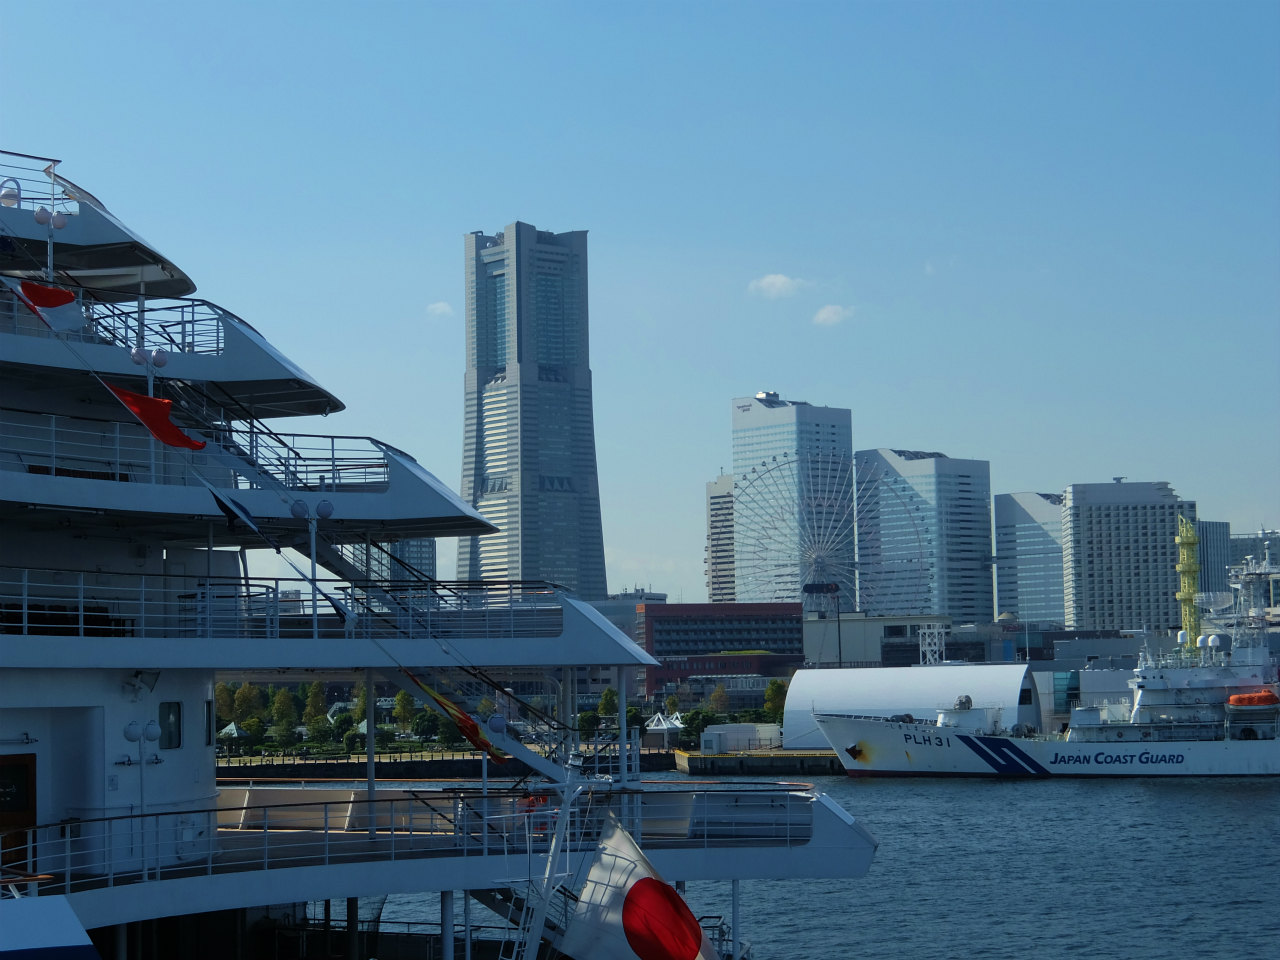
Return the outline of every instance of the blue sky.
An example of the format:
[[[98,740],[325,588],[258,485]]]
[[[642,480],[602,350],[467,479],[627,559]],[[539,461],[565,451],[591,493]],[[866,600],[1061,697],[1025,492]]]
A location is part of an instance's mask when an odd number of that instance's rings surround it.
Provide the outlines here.
[[[455,489],[459,485],[463,367],[462,234],[524,220],[553,231],[589,229],[595,419],[610,589],[646,584],[689,602],[703,599],[704,485],[729,463],[730,399],[760,390],[853,410],[854,446],[926,449],[990,461],[993,492],[1059,491],[1072,482],[1163,480],[1238,533],[1280,523],[1280,5],[1271,2],[941,3],[176,3],[55,2],[6,5],[0,21],[0,146],[63,159],[62,169],[193,275],[202,295],[241,315],[349,404],[345,413],[297,430],[375,436],[408,450]],[[451,573],[453,544],[442,541],[443,574]]]

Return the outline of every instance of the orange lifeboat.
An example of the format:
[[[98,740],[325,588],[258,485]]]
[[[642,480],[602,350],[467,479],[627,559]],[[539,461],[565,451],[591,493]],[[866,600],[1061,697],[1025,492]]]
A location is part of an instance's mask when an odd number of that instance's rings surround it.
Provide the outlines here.
[[[1262,707],[1280,705],[1280,697],[1274,692],[1269,690],[1259,692],[1230,695],[1228,701],[1229,706]]]

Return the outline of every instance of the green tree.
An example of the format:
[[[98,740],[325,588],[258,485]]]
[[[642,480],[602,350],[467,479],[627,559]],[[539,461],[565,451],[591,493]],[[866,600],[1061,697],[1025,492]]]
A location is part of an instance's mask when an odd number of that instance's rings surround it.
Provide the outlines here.
[[[355,701],[356,705],[352,712],[360,721],[364,721],[367,717],[368,703],[368,699],[370,695],[369,684],[362,680],[357,682],[355,691],[356,699]]]
[[[310,726],[313,722],[325,717],[327,709],[325,690],[325,684],[319,680],[310,685],[307,695],[302,716],[303,722]]]
[[[617,716],[619,707],[618,692],[611,687],[607,687],[601,695],[597,709],[597,713],[601,716]]]
[[[453,720],[447,717],[440,717],[439,729],[437,738],[443,747],[453,749],[459,747],[466,742]]]
[[[292,732],[298,721],[296,704],[292,693],[283,687],[276,692],[272,705],[272,720],[278,729],[277,736],[286,729]]]
[[[416,714],[412,721],[411,730],[414,736],[423,741],[436,738],[440,732],[441,716],[432,710],[423,710]]]
[[[783,716],[787,691],[787,682],[776,678],[769,681],[765,691],[764,700],[764,710],[770,722],[781,724]]]
[[[727,712],[729,705],[729,697],[723,683],[716,685],[712,692],[708,698],[708,705],[711,710],[717,713],[723,713]]]
[[[346,731],[342,738],[344,750],[347,754],[365,753],[365,735],[353,728]]]
[[[635,730],[641,728],[644,722],[644,718],[641,710],[637,707],[629,706],[626,711],[626,720],[629,730]]]
[[[673,715],[679,711],[679,699],[677,695],[671,694],[666,698],[665,707],[667,715]]]
[[[328,743],[335,741],[335,734],[334,727],[322,716],[307,723],[307,740],[317,743]]]
[[[218,682],[215,686],[215,703],[219,729],[234,720],[235,716],[234,693],[229,685],[224,682]]]
[[[345,735],[349,731],[356,726],[356,722],[352,714],[348,712],[344,712],[337,715],[334,719],[332,726],[335,740],[340,741]]]
[[[249,745],[256,746],[263,741],[265,734],[265,726],[261,718],[257,715],[246,717],[241,724],[248,736],[248,741]]]
[[[680,733],[679,741],[681,748],[688,750],[698,750],[701,734],[707,726],[721,722],[721,718],[712,712],[699,709],[694,709],[683,715],[682,720],[684,726]]]
[[[399,690],[396,695],[393,715],[401,730],[408,729],[413,720],[417,708],[411,694],[404,690]]]
[[[578,729],[580,737],[584,740],[588,740],[593,738],[600,726],[600,717],[598,713],[593,711],[583,711],[578,714]]]
[[[262,690],[249,683],[243,683],[235,692],[233,699],[233,719],[242,725],[251,718],[262,718],[266,712],[266,701]]]
[[[486,720],[497,712],[497,706],[494,700],[488,696],[483,696],[477,704],[476,712],[481,718]]]

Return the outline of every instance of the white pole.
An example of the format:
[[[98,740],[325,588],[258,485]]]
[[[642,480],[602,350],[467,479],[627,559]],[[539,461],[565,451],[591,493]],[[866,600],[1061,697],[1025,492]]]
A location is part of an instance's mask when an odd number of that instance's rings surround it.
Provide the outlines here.
[[[317,520],[314,512],[308,511],[308,524],[310,547],[311,569],[313,639],[318,639],[318,598],[317,575],[316,545],[317,531]]]

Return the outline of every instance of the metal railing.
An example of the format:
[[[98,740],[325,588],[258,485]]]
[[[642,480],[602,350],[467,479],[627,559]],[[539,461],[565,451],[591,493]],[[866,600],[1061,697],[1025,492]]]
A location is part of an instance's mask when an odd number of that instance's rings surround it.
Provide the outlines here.
[[[340,799],[224,806],[208,809],[168,811],[129,816],[80,818],[0,833],[7,884],[23,878],[39,892],[57,894],[181,877],[375,861],[438,858],[546,856],[560,815],[556,795],[473,791],[396,791],[396,796],[368,801],[360,791],[344,791]],[[620,818],[638,841],[650,848],[794,847],[810,842],[814,819],[812,796],[780,786],[752,790],[675,790],[627,795],[602,791],[585,794],[569,812],[566,852],[593,850],[610,813]]]
[[[321,581],[314,596],[310,582],[301,578],[210,578],[0,567],[0,644],[9,636],[213,638],[302,639],[320,636],[415,639],[555,638],[563,632],[563,596],[548,584],[533,582],[444,582],[432,584],[385,581],[351,584],[340,581]]]
[[[267,433],[251,423],[201,425],[212,449],[198,452],[181,451],[156,441],[140,423],[103,421],[19,411],[0,411],[0,469],[102,480],[186,486],[202,484],[192,465],[212,483],[229,489],[282,488],[290,490],[379,492],[389,484],[389,456],[381,442],[369,437]],[[212,460],[218,451],[226,453],[218,464]]]

